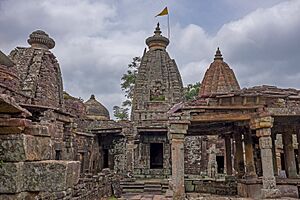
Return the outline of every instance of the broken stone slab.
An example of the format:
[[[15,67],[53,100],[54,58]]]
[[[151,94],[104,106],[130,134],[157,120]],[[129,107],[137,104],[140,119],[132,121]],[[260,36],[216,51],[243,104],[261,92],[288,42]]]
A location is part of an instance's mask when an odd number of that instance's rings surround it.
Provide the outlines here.
[[[23,172],[24,188],[25,191],[35,192],[42,191],[47,191],[51,192],[58,191],[62,191],[73,186],[78,183],[79,179],[80,169],[80,161],[61,161],[51,160],[49,161],[28,162],[24,162]]]
[[[19,118],[0,118],[0,134],[10,134],[21,133],[25,128],[31,124],[31,121],[27,119]]]
[[[45,160],[50,160],[52,156],[52,143],[50,137],[37,137],[29,135],[21,134],[14,134],[12,135],[0,135],[0,160],[12,162],[28,161]]]
[[[31,116],[33,115],[27,110],[23,108],[16,103],[14,98],[8,95],[4,94],[0,94],[0,111],[1,113],[14,114],[20,114],[26,117]]]

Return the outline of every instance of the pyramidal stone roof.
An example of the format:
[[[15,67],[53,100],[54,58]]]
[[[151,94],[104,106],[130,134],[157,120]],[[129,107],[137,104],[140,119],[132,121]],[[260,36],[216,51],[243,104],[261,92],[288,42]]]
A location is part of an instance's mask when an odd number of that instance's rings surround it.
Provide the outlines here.
[[[218,48],[215,55],[214,62],[212,62],[210,66],[207,70],[202,81],[199,92],[199,96],[208,96],[214,94],[221,94],[228,93],[234,91],[240,90],[240,87],[235,75],[233,71],[226,62],[223,61],[223,58],[220,49]]]
[[[146,39],[146,43],[149,49],[150,50],[144,52],[138,72],[135,83],[132,110],[132,121],[141,120],[149,120],[167,118],[161,114],[161,113],[165,113],[175,104],[182,100],[183,92],[183,87],[181,77],[177,66],[174,59],[171,59],[166,49],[169,43],[169,39],[161,35],[162,34],[158,23],[153,36]],[[156,113],[160,112],[160,115]]]
[[[86,107],[87,117],[91,119],[98,120],[108,120],[110,119],[109,112],[99,101],[97,101],[94,95],[91,95],[90,99],[84,103]]]

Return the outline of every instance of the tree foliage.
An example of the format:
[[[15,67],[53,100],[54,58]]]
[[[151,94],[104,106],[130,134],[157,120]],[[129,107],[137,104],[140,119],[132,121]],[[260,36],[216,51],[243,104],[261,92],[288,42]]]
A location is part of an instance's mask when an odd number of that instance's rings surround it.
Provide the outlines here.
[[[134,57],[131,63],[129,64],[128,65],[128,69],[126,74],[123,74],[122,78],[121,79],[121,89],[125,92],[125,96],[127,99],[127,100],[123,102],[123,106],[131,106],[133,95],[135,82],[137,73],[138,73],[138,69],[140,65],[141,61],[141,58],[139,57]]]
[[[186,100],[192,100],[196,98],[198,96],[200,87],[200,82],[196,82],[195,84],[191,84],[187,85],[184,89],[185,93],[184,95]]]
[[[129,108],[122,107],[116,106],[114,106],[113,109],[113,113],[116,119],[119,120],[128,120],[129,118],[129,113],[128,115]]]
[[[126,73],[121,77],[121,88],[125,93],[125,97],[128,98],[124,101],[122,103],[121,107],[119,106],[115,106],[113,107],[114,117],[119,120],[128,120],[129,116],[129,108],[132,104],[132,101],[135,83],[137,72],[138,74],[138,69],[140,65],[141,61],[141,58],[139,57],[134,57],[130,64],[128,64],[128,69]]]

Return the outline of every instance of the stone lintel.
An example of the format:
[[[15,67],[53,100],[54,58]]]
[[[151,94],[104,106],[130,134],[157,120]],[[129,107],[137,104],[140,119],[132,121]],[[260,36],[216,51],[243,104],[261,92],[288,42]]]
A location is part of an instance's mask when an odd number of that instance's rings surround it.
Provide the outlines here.
[[[182,139],[183,140],[185,136],[185,134],[183,133],[178,133],[180,134],[174,133],[170,135],[170,139],[173,140],[178,140]]]
[[[250,129],[254,130],[261,129],[265,129],[272,128],[273,126],[274,118],[270,116],[265,116],[267,117],[262,117],[252,118],[250,121]]]
[[[173,123],[173,121],[170,125],[169,129],[169,133],[174,134],[185,134],[187,133],[188,125],[187,123]]]

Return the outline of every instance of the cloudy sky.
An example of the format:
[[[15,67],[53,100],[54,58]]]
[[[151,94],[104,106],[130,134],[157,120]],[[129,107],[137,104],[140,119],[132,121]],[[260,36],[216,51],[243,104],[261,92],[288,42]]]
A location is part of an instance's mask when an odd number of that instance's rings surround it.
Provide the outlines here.
[[[120,77],[126,72],[128,63],[136,56],[141,56],[145,46],[145,38],[152,35],[157,21],[161,23],[163,34],[167,35],[167,22],[166,17],[153,18],[167,5],[169,9],[171,24],[171,42],[168,48],[171,57],[176,60],[185,85],[191,83],[202,80],[205,70],[212,61],[216,49],[219,45],[225,60],[235,72],[241,87],[247,87],[264,84],[276,85],[280,87],[289,87],[300,88],[300,0],[58,0],[0,0],[0,49],[7,54],[17,46],[28,46],[26,41],[30,33],[38,28],[45,31],[57,42],[53,51],[59,61],[63,73],[64,89],[72,95],[87,100],[92,92],[110,111],[114,105],[120,105],[125,95],[120,89]]]

